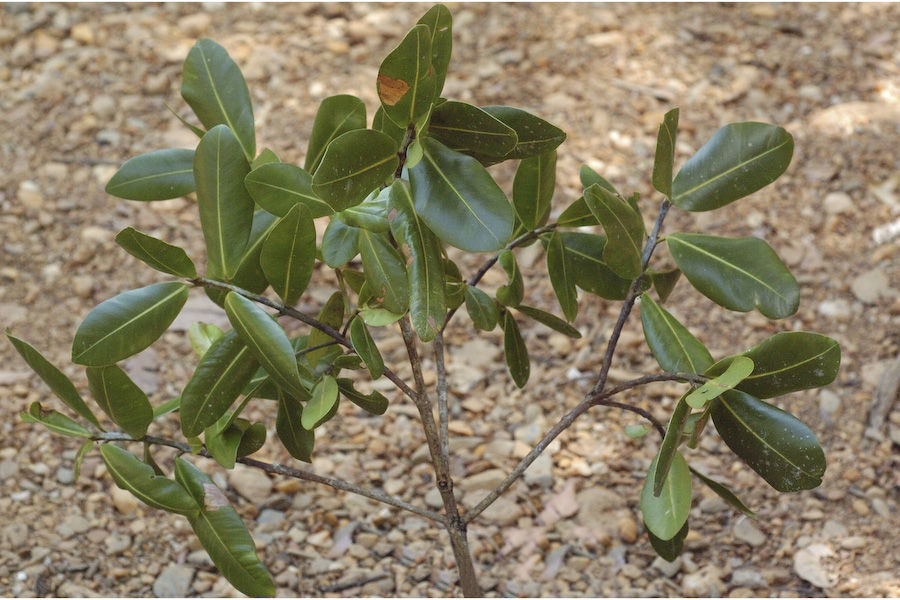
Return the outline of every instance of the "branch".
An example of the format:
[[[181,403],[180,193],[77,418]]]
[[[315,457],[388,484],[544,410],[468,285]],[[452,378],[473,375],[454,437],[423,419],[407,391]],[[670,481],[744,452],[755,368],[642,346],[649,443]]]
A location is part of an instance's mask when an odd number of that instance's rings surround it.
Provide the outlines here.
[[[402,500],[379,491],[361,487],[337,478],[321,476],[312,472],[301,470],[278,464],[268,463],[247,457],[238,458],[236,462],[260,469],[266,472],[327,485],[333,488],[357,494],[379,502],[403,509],[442,524],[447,524],[444,516],[429,510],[418,507]],[[123,433],[113,432],[107,432],[90,437],[93,441],[110,442],[114,441],[133,442],[141,442],[174,448],[184,453],[191,453],[191,448],[188,444],[149,435],[136,439]],[[200,450],[199,455],[208,458],[213,458],[204,448]]]
[[[433,342],[435,355],[437,378],[437,393],[441,446],[442,454],[449,457],[449,438],[448,423],[449,419],[448,410],[448,381],[444,358],[444,353],[443,332],[439,331],[436,335]]]

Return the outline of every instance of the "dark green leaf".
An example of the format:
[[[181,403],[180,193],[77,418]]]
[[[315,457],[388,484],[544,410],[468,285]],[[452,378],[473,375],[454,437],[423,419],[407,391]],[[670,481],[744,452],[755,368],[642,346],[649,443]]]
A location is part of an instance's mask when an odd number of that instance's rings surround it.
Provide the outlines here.
[[[519,163],[513,183],[513,200],[515,211],[526,230],[531,231],[546,224],[550,213],[550,207],[555,188],[556,166],[557,155],[555,149],[548,152],[524,159]]]
[[[436,79],[435,84],[434,97],[439,96],[443,88],[447,70],[451,56],[452,46],[452,17],[450,12],[443,4],[435,4],[416,23],[428,26],[431,39],[431,64]]]
[[[207,271],[207,277],[227,282],[252,293],[262,293],[268,287],[268,283],[262,270],[259,259],[263,244],[268,234],[278,221],[277,217],[264,210],[256,210],[254,216],[249,241],[233,277],[229,279],[213,270]],[[223,306],[226,291],[212,288],[205,288],[204,290],[208,297],[219,306]]]
[[[222,46],[207,38],[203,38],[196,43],[190,51],[184,63],[181,94],[207,129],[223,124],[233,131],[248,163],[255,157],[255,131],[252,107],[249,91],[239,68]]]
[[[618,192],[611,183],[592,169],[587,165],[582,165],[579,171],[579,177],[583,188],[588,188],[595,184],[599,185],[614,194],[618,194]]]
[[[338,388],[336,380],[332,376],[326,375],[313,387],[311,394],[311,398],[304,408],[301,420],[301,424],[304,429],[313,430],[324,422],[338,400]]]
[[[46,383],[58,398],[79,415],[98,428],[103,430],[96,417],[81,397],[71,380],[27,342],[13,336],[7,331],[6,336],[31,369]]]
[[[526,384],[530,374],[530,363],[526,346],[522,337],[518,326],[510,311],[506,310],[504,314],[502,325],[504,332],[504,349],[507,365],[514,382],[520,389]]]
[[[314,218],[333,214],[332,208],[315,195],[312,190],[312,177],[308,172],[294,165],[286,163],[267,163],[256,168],[247,174],[244,180],[245,187],[256,203],[271,214],[281,217],[297,204],[303,204]]]
[[[647,273],[653,286],[656,290],[662,304],[664,303],[670,296],[681,275],[681,271],[677,268],[666,271],[656,271],[648,268]]]
[[[675,452],[668,474],[663,484],[661,492],[658,496],[653,494],[653,474],[655,473],[659,455],[652,462],[641,494],[640,507],[647,529],[661,540],[670,540],[676,536],[684,525],[688,518],[692,499],[690,471],[684,458],[679,452]]]
[[[649,295],[642,295],[641,300],[641,318],[645,339],[659,365],[666,371],[677,372],[702,373],[714,362],[707,348],[667,311],[656,303]]]
[[[506,306],[516,306],[521,303],[524,297],[524,281],[516,260],[515,256],[511,250],[505,250],[499,254],[498,261],[508,275],[509,283],[499,287],[496,293],[497,300],[502,304]]]
[[[244,178],[249,172],[249,164],[242,154],[238,141],[233,132],[224,125],[218,125],[205,134],[197,148],[194,161],[194,173],[197,185],[197,196],[202,230],[206,244],[210,271],[232,278],[246,248],[252,228],[255,204],[244,186]]]
[[[383,107],[380,105],[373,117],[372,129],[383,133],[389,137],[399,146],[402,142],[406,134],[406,128],[397,126],[385,115]]]
[[[452,150],[465,153],[500,158],[504,157],[514,149],[518,140],[516,133],[513,129],[483,110],[470,104],[454,101],[448,101],[434,108],[429,125],[428,134]]]
[[[115,238],[116,243],[132,255],[159,271],[179,277],[188,278],[197,278],[197,272],[193,263],[182,248],[170,244],[141,232],[131,227],[127,227],[118,233]]]
[[[337,213],[336,218],[347,225],[378,233],[383,233],[389,230],[388,214],[390,209],[389,198],[390,193],[389,188],[379,191],[374,191],[361,203]]]
[[[204,435],[205,446],[210,455],[223,467],[227,469],[233,469],[237,456],[237,450],[244,432],[238,426],[230,426],[222,430],[215,424],[205,430]],[[224,415],[222,420],[227,420],[228,415]]]
[[[640,275],[642,268],[641,262],[644,227],[641,217],[626,201],[597,184],[585,189],[584,196],[588,207],[603,227],[608,239],[601,256],[605,264],[620,277],[632,279]]]
[[[303,408],[300,402],[291,396],[279,393],[278,398],[278,411],[276,419],[276,431],[283,445],[293,457],[304,462],[311,463],[311,455],[314,448],[315,435],[313,431],[303,428],[301,423]]]
[[[738,384],[737,388],[757,398],[770,398],[805,389],[820,387],[831,383],[837,375],[840,366],[841,352],[838,342],[826,336],[809,332],[796,331],[778,333],[742,354],[753,360],[755,366],[752,374]],[[714,376],[723,372],[736,357],[728,357],[711,366],[706,374]]]
[[[665,114],[663,122],[659,127],[652,179],[653,187],[668,198],[672,197],[672,186],[674,163],[677,129],[679,117],[679,108],[674,108]]]
[[[651,545],[656,553],[665,560],[672,563],[682,552],[684,542],[689,532],[689,523],[687,519],[681,529],[671,540],[663,540],[654,535],[644,523]]]
[[[182,125],[193,133],[199,138],[202,138],[206,131],[190,123],[166,102],[163,103],[168,110],[173,115],[180,121]]]
[[[517,135],[517,143],[513,150],[506,155],[506,159],[520,159],[545,153],[555,149],[566,139],[566,134],[561,129],[526,111],[516,108],[505,106],[486,106],[481,108],[514,130]]]
[[[322,241],[322,254],[325,262],[329,267],[337,268],[346,264],[359,253],[359,228],[350,226],[337,219],[332,219],[325,230]]]
[[[385,309],[395,313],[404,313],[409,305],[409,283],[404,262],[397,249],[392,246],[386,236],[369,232],[365,230],[360,230],[360,252],[367,283],[375,296]]]
[[[188,285],[176,282],[167,282],[154,284],[141,288],[124,292],[101,303],[88,314],[77,329],[73,343],[72,362],[87,366],[104,366],[113,364],[147,348],[163,333],[177,316],[188,297]]]
[[[551,235],[548,244],[546,258],[548,272],[553,289],[559,302],[567,321],[572,322],[578,314],[578,302],[576,286],[576,278],[573,265],[564,247],[562,235],[555,230]]]
[[[704,211],[716,209],[759,190],[775,180],[787,169],[792,157],[794,144],[792,136],[782,128],[763,123],[745,122],[729,124],[722,128],[683,166],[674,179],[671,200],[682,209],[692,211]]]
[[[268,148],[264,148],[254,160],[250,163],[251,171],[256,169],[264,164],[277,163],[281,162],[275,152]]]
[[[315,173],[330,142],[346,132],[366,128],[366,107],[362,100],[354,96],[344,94],[324,98],[319,107],[313,125],[304,165],[305,172]]]
[[[187,195],[195,190],[195,185],[193,169],[194,151],[189,149],[165,149],[148,152],[130,159],[123,164],[106,185],[105,191],[114,196],[128,200],[149,201],[171,199]]]
[[[367,395],[361,393],[354,388],[352,380],[345,378],[338,378],[337,381],[340,391],[352,402],[361,408],[374,415],[383,415],[388,406],[388,399],[382,394],[376,390]]]
[[[648,480],[652,475],[653,485],[653,496],[660,496],[667,477],[681,441],[686,422],[691,412],[691,407],[686,403],[686,393],[678,401],[667,426],[665,435],[660,447],[656,461],[656,468],[648,474]]]
[[[556,222],[559,227],[578,227],[599,225],[599,222],[590,210],[583,196],[577,199],[561,213]]]
[[[699,388],[693,391],[686,397],[686,401],[692,408],[701,409],[705,407],[707,403],[729,390],[734,388],[754,370],[754,362],[745,356],[739,356],[734,359],[723,373],[706,382]]]
[[[478,288],[466,285],[465,288],[465,296],[466,310],[472,321],[475,328],[485,331],[492,331],[497,325],[499,318],[499,312],[495,300]]]
[[[621,300],[626,297],[631,284],[629,280],[617,276],[603,261],[602,256],[607,242],[606,237],[602,235],[578,232],[562,232],[560,235],[574,272],[576,285],[587,292],[592,293],[602,298],[613,300]]]
[[[340,135],[329,144],[320,165],[312,179],[312,191],[327,203],[337,212],[360,203],[368,194],[382,183],[394,172],[398,165],[397,146],[396,142],[388,136],[378,131],[370,130],[355,130]]]
[[[710,406],[710,412],[717,430],[729,448],[778,491],[786,492],[812,489],[821,484],[826,465],[824,453],[812,431],[804,424],[789,413],[738,390],[732,390],[717,398]]]
[[[409,171],[416,211],[434,233],[442,240],[460,249],[473,252],[497,250],[505,245],[513,231],[514,211],[506,196],[483,167],[475,159],[453,151],[436,140],[426,138],[423,142],[424,158]]]
[[[180,409],[181,397],[173,398],[158,405],[154,408],[153,415],[154,420],[166,414]]]
[[[343,297],[340,292],[334,292],[329,298],[318,314],[317,319],[320,323],[330,326],[336,330],[340,329],[343,322],[345,306]],[[330,347],[325,347],[318,350],[308,352],[305,356],[309,364],[314,370],[323,362],[330,364],[336,355],[342,354],[340,348]],[[333,340],[331,336],[317,329],[312,329],[306,346],[310,348]]]
[[[153,418],[153,409],[146,395],[128,376],[122,369],[115,365],[104,367],[87,367],[86,372],[90,390],[94,399],[104,412],[132,438],[138,439],[144,436]]]
[[[580,332],[564,320],[552,314],[530,306],[519,304],[514,308],[518,311],[533,319],[554,330],[565,335],[576,339],[581,337]]]
[[[352,319],[350,326],[349,331],[351,341],[356,352],[363,360],[373,379],[379,379],[384,371],[384,363],[381,355],[362,319],[359,317]]]
[[[718,495],[727,503],[740,512],[751,518],[756,518],[756,513],[750,509],[729,489],[724,485],[703,475],[703,474],[691,467],[690,472],[696,476],[706,485]]]
[[[88,438],[92,435],[86,428],[58,411],[44,409],[39,402],[33,402],[30,406],[28,412],[20,415],[23,420],[29,423],[39,423],[45,426],[49,430],[55,433],[67,436]]]
[[[267,435],[266,426],[262,423],[254,423],[245,429],[242,436],[237,451],[237,458],[251,455],[263,447],[265,443]]]
[[[167,478],[159,476],[155,473],[152,467],[125,450],[109,444],[103,444],[99,449],[110,475],[118,487],[131,493],[138,499],[152,507],[179,514],[191,515],[199,513],[200,506],[180,484]]]
[[[386,116],[398,126],[403,127],[416,122],[419,117],[427,113],[435,96],[435,74],[431,67],[431,31],[427,25],[416,25],[409,32],[404,39],[383,61],[379,69],[377,79],[377,92]]]
[[[270,231],[263,245],[259,260],[262,269],[273,289],[286,306],[294,306],[310,281],[315,261],[316,233],[312,218],[303,205],[295,205]]]
[[[753,237],[737,238],[725,238],[696,234],[676,233],[666,237],[670,251],[678,266],[696,289],[719,305],[734,311],[747,312],[756,308],[764,315],[773,319],[788,317],[797,311],[799,304],[799,288],[797,282],[769,245],[761,239]]]

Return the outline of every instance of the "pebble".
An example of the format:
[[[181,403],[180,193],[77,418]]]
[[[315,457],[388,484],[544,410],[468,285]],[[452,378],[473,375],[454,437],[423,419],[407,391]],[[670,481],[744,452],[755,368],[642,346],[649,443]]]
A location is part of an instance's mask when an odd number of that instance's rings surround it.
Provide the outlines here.
[[[485,522],[491,523],[495,523],[501,526],[507,526],[515,524],[516,522],[523,513],[522,508],[514,501],[509,499],[505,496],[501,496],[482,513]]]
[[[99,119],[108,120],[114,117],[116,112],[116,102],[110,95],[102,95],[95,97],[91,104],[92,111]]]
[[[92,45],[95,40],[95,35],[91,26],[86,23],[79,23],[72,26],[69,33],[70,37],[81,44]]]
[[[81,230],[80,235],[83,242],[101,245],[111,239],[111,233],[102,227],[92,226],[88,226]]]
[[[638,525],[635,519],[630,515],[628,516],[623,516],[617,523],[617,527],[619,535],[623,542],[630,544],[636,543],[638,536]]]
[[[193,38],[202,36],[208,29],[211,23],[211,16],[206,13],[197,13],[181,18],[178,22],[178,29],[187,36]]]
[[[872,509],[880,516],[886,519],[891,519],[891,513],[890,509],[885,501],[881,498],[874,498],[872,501]]]
[[[826,213],[831,214],[839,214],[852,212],[854,208],[852,200],[849,195],[844,192],[833,192],[826,195],[823,201],[823,207]]]
[[[866,537],[860,536],[851,536],[840,540],[840,546],[845,549],[860,549],[866,547],[870,542]]]
[[[60,484],[67,485],[71,484],[75,481],[74,470],[66,467],[61,466],[57,470],[57,480]]]
[[[872,304],[877,303],[880,298],[890,296],[892,291],[889,285],[889,280],[886,274],[880,269],[873,269],[858,276],[849,284],[852,292],[856,298],[865,303]]]
[[[682,562],[682,557],[678,556],[674,561],[670,562],[661,557],[657,556],[651,565],[651,567],[656,569],[666,577],[671,579],[681,570]]]
[[[258,469],[237,465],[234,470],[228,472],[228,481],[231,487],[246,499],[252,502],[260,503],[268,497],[272,489],[272,481],[265,472]]]
[[[742,568],[734,570],[731,576],[730,583],[733,587],[760,588],[765,588],[769,585],[767,579],[757,570],[749,568]]]
[[[72,278],[70,284],[71,289],[78,297],[86,299],[90,298],[93,293],[94,285],[94,278],[88,275],[78,275],[73,277]]]
[[[153,583],[152,589],[156,597],[165,598],[169,598],[186,597],[190,589],[195,570],[184,565],[174,564],[168,564],[157,577]]]
[[[716,567],[712,565],[708,565],[693,573],[686,574],[682,581],[682,593],[687,597],[718,597],[722,595],[722,578],[720,570]]]
[[[17,474],[19,469],[18,463],[11,459],[5,459],[2,461],[0,461],[0,481],[7,479]]]
[[[852,317],[853,311],[849,303],[845,300],[841,299],[835,300],[828,300],[820,302],[817,308],[818,312],[823,316],[837,320],[844,320]]]
[[[747,543],[753,547],[757,547],[765,543],[766,537],[747,517],[742,517],[738,519],[733,528],[733,533],[736,538]]]
[[[840,397],[834,392],[828,389],[824,389],[819,392],[819,405],[822,412],[828,415],[833,415],[838,412],[840,405]]]
[[[537,457],[524,473],[524,479],[526,483],[531,484],[538,485],[544,488],[548,488],[552,487],[553,481],[552,466],[553,468],[552,459],[548,453],[544,452]]]
[[[503,470],[497,469],[490,469],[480,473],[467,477],[458,483],[461,489],[467,492],[475,491],[479,490],[484,491],[489,491],[494,489],[505,479],[506,474]]]
[[[283,511],[271,509],[265,509],[261,511],[256,520],[258,525],[266,525],[270,531],[276,529],[285,521],[285,514]]]
[[[116,555],[126,550],[131,546],[132,538],[126,534],[115,533],[108,536],[103,540],[109,555]]]
[[[860,516],[864,517],[869,515],[871,511],[868,506],[863,500],[859,498],[855,498],[852,502],[852,507],[855,512]]]
[[[113,504],[118,511],[124,515],[133,515],[137,511],[138,503],[139,501],[129,492],[116,487],[111,487],[111,496]]]
[[[40,209],[44,204],[44,198],[37,184],[32,181],[24,181],[19,184],[17,198],[20,203],[27,208],[32,209]]]
[[[833,576],[823,565],[821,559],[833,555],[833,552],[829,546],[822,544],[812,544],[798,551],[794,555],[794,570],[799,577],[820,588],[829,588],[833,586]]]

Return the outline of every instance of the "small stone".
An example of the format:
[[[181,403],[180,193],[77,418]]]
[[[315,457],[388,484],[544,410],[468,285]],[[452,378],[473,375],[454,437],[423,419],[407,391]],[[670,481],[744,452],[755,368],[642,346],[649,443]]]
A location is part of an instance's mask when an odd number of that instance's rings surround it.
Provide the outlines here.
[[[834,392],[828,389],[824,389],[819,392],[819,405],[823,413],[830,415],[837,413],[840,407],[840,397]]]
[[[634,518],[630,516],[624,516],[618,521],[617,526],[620,537],[624,543],[632,544],[637,541],[638,533],[638,525]]]
[[[397,495],[403,492],[408,486],[407,481],[400,479],[389,479],[384,483],[383,488],[385,492],[390,495]]]
[[[270,526],[272,530],[277,529],[285,519],[285,514],[283,511],[271,509],[263,509],[257,517],[257,524]]]
[[[818,312],[824,316],[830,318],[837,320],[844,320],[849,318],[852,316],[853,312],[849,303],[843,299],[839,299],[835,300],[827,300],[820,303],[817,308]]]
[[[889,507],[885,501],[881,498],[874,498],[872,501],[872,509],[880,516],[886,519],[891,519],[891,512]]]
[[[544,488],[549,488],[553,485],[552,460],[549,454],[545,452],[537,457],[524,473],[524,479],[526,483],[538,485]]]
[[[848,535],[848,530],[843,524],[835,520],[831,519],[826,521],[822,528],[822,535],[827,539],[843,538]]]
[[[104,243],[111,239],[111,233],[102,227],[93,226],[89,226],[81,230],[80,235],[81,239],[85,242],[99,245]]]
[[[156,597],[165,598],[186,597],[190,589],[195,570],[184,565],[170,564],[163,569],[163,570],[154,582],[152,588]]]
[[[467,492],[475,491],[479,490],[484,491],[489,491],[495,488],[506,478],[506,474],[503,470],[497,469],[491,469],[465,478],[458,484],[461,489]]]
[[[853,202],[849,195],[844,192],[833,192],[826,195],[823,201],[823,207],[826,213],[831,214],[835,214],[848,213],[853,211]]]
[[[114,117],[116,110],[116,102],[110,95],[99,95],[91,103],[91,110],[97,117],[105,120]]]
[[[156,73],[158,74],[148,76],[144,83],[144,91],[149,94],[162,94],[168,91],[170,83],[169,78],[166,73]]]
[[[850,284],[850,288],[856,298],[865,303],[877,303],[880,298],[890,296],[892,291],[890,287],[887,275],[881,269],[874,269],[857,276]]]
[[[833,555],[833,552],[830,547],[823,544],[812,544],[794,553],[794,570],[799,577],[818,587],[825,589],[833,586],[833,574],[828,572],[822,564],[821,559]]]
[[[865,547],[869,544],[869,540],[865,537],[861,536],[851,536],[845,538],[840,541],[840,544],[842,548],[851,550],[860,549]]]
[[[124,515],[132,515],[136,513],[138,505],[138,500],[129,492],[121,489],[116,486],[111,488],[110,494],[112,499],[113,504],[118,511]]]
[[[708,565],[693,573],[686,574],[682,581],[682,593],[687,597],[719,597],[722,593],[722,589],[721,574],[718,568],[712,565]]]
[[[483,517],[486,522],[495,523],[501,526],[509,526],[515,524],[522,514],[522,509],[518,504],[504,496],[501,496],[483,512]]]
[[[126,534],[115,533],[108,536],[103,540],[109,555],[116,555],[126,550],[131,546],[132,538]]]
[[[70,286],[73,292],[79,297],[86,299],[90,298],[93,293],[94,285],[94,280],[91,276],[85,275],[79,275],[72,277]]]
[[[863,500],[859,498],[855,498],[852,503],[852,507],[855,512],[860,516],[864,517],[870,515],[870,510],[867,504]]]
[[[734,571],[731,576],[730,584],[734,587],[757,588],[766,588],[768,585],[768,581],[759,571],[749,568],[741,568]]]
[[[656,569],[666,577],[671,579],[680,571],[682,564],[682,557],[678,556],[674,561],[670,562],[658,556],[654,560],[651,566]]]
[[[753,525],[751,521],[745,517],[741,517],[735,524],[733,529],[733,533],[736,538],[745,542],[753,547],[757,547],[765,543],[766,537],[757,527]]]
[[[178,29],[188,37],[194,38],[202,36],[208,29],[211,23],[211,16],[206,13],[197,13],[181,18],[178,23]]]
[[[59,467],[57,470],[57,480],[60,484],[67,485],[72,484],[75,480],[74,474],[74,470],[66,467]]]
[[[242,496],[249,501],[257,503],[264,501],[269,495],[272,489],[272,481],[263,471],[241,465],[237,465],[234,470],[230,471],[228,475],[228,481],[230,486]]]
[[[44,203],[44,198],[37,184],[32,181],[24,181],[19,184],[17,195],[18,201],[27,208],[32,209],[40,209]]]
[[[87,45],[92,45],[95,40],[94,32],[90,25],[86,23],[80,23],[73,26],[72,27],[69,34],[71,38],[80,43]]]

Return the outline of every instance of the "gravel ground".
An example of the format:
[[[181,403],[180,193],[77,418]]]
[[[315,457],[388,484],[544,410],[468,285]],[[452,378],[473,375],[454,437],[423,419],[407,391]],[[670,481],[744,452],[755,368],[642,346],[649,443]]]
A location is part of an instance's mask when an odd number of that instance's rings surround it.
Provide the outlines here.
[[[713,214],[672,213],[666,228],[765,237],[804,286],[800,312],[779,322],[721,311],[681,282],[670,302],[672,309],[718,356],[741,350],[778,331],[806,329],[829,334],[843,343],[843,366],[837,381],[824,390],[794,394],[782,404],[812,426],[826,450],[829,466],[822,486],[811,492],[781,496],[738,462],[713,434],[688,459],[707,474],[729,482],[760,519],[741,518],[705,489],[697,488],[684,555],[671,565],[654,558],[637,512],[639,488],[658,441],[627,439],[621,430],[634,416],[599,410],[580,420],[469,532],[488,596],[900,596],[900,457],[900,411],[896,406],[876,435],[864,435],[874,391],[900,353],[900,240],[873,242],[873,229],[897,219],[900,211],[900,34],[900,5],[485,5],[453,5],[455,52],[444,95],[479,104],[510,104],[535,111],[569,132],[559,158],[558,211],[578,195],[578,165],[588,163],[622,190],[641,192],[648,220],[657,201],[648,185],[657,124],[668,107],[681,106],[678,156],[681,162],[727,121],[760,120],[784,125],[796,138],[794,164],[775,185]],[[86,390],[84,375],[69,364],[69,345],[77,325],[91,307],[120,291],[157,281],[159,276],[116,248],[112,236],[128,224],[183,246],[196,258],[204,255],[195,211],[189,199],[143,204],[122,202],[103,193],[103,184],[125,158],[153,149],[194,143],[164,105],[188,114],[179,94],[181,62],[197,36],[208,35],[223,44],[243,68],[253,95],[259,147],[270,146],[286,161],[301,162],[316,105],[328,94],[355,93],[374,111],[376,67],[427,5],[210,5],[5,5],[0,8],[0,164],[0,325],[30,340]],[[16,414],[50,394],[3,342],[0,355],[0,596],[240,596],[213,569],[183,520],[145,507],[115,488],[94,451],[76,481],[72,470],[77,444],[22,422]],[[245,519],[282,595],[457,595],[452,557],[445,535],[426,521],[327,489],[242,468],[231,473],[209,467]],[[618,310],[617,304],[586,298],[576,324],[585,336],[574,342],[536,326],[523,329],[533,361],[531,382],[524,392],[515,389],[504,368],[499,336],[475,337],[459,318],[450,329],[454,470],[465,506],[471,506],[588,387],[565,376],[570,368],[597,373],[601,348]],[[431,474],[413,406],[395,394],[384,418],[371,418],[347,407],[320,435],[313,470],[380,487],[411,501],[433,504]],[[127,369],[158,404],[178,392],[195,365],[184,331],[192,319],[222,320],[202,296],[192,296],[188,312],[154,347],[127,361]],[[612,371],[619,380],[655,368],[632,317]],[[528,302],[555,311],[552,290],[539,276],[539,249],[523,250],[521,264],[529,276]],[[627,397],[665,420],[679,391],[662,383]],[[403,350],[395,337],[378,339],[384,354],[399,365]],[[288,461],[271,434],[262,459]],[[313,312],[324,294],[313,290],[302,299]],[[165,420],[157,432],[175,435],[178,423]],[[499,168],[497,178],[509,190],[512,172]],[[489,289],[505,279],[493,271],[485,281]],[[250,416],[265,419],[268,407],[260,404]]]

